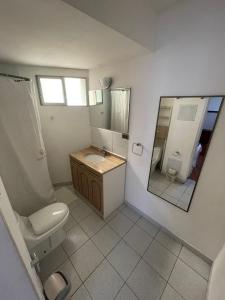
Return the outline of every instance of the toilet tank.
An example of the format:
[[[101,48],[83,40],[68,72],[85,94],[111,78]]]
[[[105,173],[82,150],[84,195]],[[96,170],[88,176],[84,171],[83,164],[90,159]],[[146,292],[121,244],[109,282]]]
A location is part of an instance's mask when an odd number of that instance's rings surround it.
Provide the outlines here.
[[[161,148],[159,147],[154,147],[153,152],[153,161],[159,160],[161,155]]]

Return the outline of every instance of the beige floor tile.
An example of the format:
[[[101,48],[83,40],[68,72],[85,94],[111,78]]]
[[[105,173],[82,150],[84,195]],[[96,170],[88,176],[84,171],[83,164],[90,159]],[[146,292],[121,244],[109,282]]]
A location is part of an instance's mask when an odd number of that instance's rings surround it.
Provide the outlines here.
[[[118,272],[125,281],[128,277],[132,271],[139,260],[140,258],[134,250],[130,247],[122,240],[112,251],[107,257],[107,259],[113,266]]]
[[[140,255],[142,256],[147,248],[150,244],[152,241],[152,237],[139,227],[135,225],[136,226],[132,227],[130,231],[124,236],[124,240]]]
[[[156,241],[154,240],[146,252],[143,258],[146,262],[152,266],[166,281],[169,277],[171,273],[177,259],[178,258],[174,255],[168,250]]]
[[[167,284],[167,285],[162,296],[161,300],[184,300],[171,286]]]
[[[71,299],[72,300],[92,300],[92,299],[89,294],[87,290],[84,285],[82,285],[73,296]]]
[[[138,299],[128,286],[125,284],[120,291],[115,299],[116,300],[138,300]]]
[[[77,224],[67,232],[66,238],[63,243],[62,245],[67,254],[70,256],[78,249],[88,240],[88,236],[87,235],[78,224]]]
[[[127,285],[134,291],[135,295],[137,295],[138,299],[143,300],[159,300],[164,290],[166,283],[159,274],[155,271],[147,264],[142,260],[141,260],[127,281]]]
[[[160,231],[156,236],[156,240],[169,250],[175,255],[178,256],[180,252],[182,246],[180,242],[177,241],[164,231]]]
[[[190,300],[205,300],[207,285],[207,281],[180,260],[178,259],[169,280],[169,284],[185,299]]]
[[[109,254],[109,253],[112,249],[119,241],[121,238],[120,236],[107,225],[106,225],[95,235],[92,238],[93,241],[98,248],[105,256]]]
[[[71,215],[69,215],[68,219],[64,226],[64,230],[67,231],[68,231],[77,224],[77,223]]]
[[[141,219],[140,218],[136,224],[137,225],[153,237],[155,237],[155,236],[158,232],[159,231],[159,227],[149,221],[143,217]]]
[[[141,217],[139,213],[138,213],[130,207],[125,205],[120,211],[130,219],[135,222]]]
[[[91,295],[93,299],[94,300],[113,300],[118,292],[122,286],[124,282],[123,281],[117,273],[112,267],[106,260],[104,260],[85,282],[85,285],[87,289]]]
[[[121,236],[121,237],[125,235],[133,225],[134,223],[128,218],[124,215],[120,213],[118,213],[108,224],[115,232]]]
[[[101,218],[94,213],[92,213],[85,218],[85,219],[80,222],[80,225],[85,232],[86,232],[89,237],[91,237],[105,225],[105,223],[102,218]]]
[[[185,262],[188,265],[202,276],[207,280],[209,279],[209,277],[211,266],[201,258],[195,254],[190,250],[186,247],[183,247],[180,254],[179,258]]]
[[[83,281],[89,276],[100,263],[104,258],[100,251],[99,251],[91,240],[90,240],[73,254],[70,259],[72,263],[80,277]]]
[[[46,280],[49,275],[55,271],[55,269],[61,265],[67,260],[67,256],[65,252],[61,246],[59,246],[59,247],[55,249],[41,260],[40,265],[41,272],[39,274],[42,281],[42,282]]]
[[[92,211],[89,206],[84,203],[81,203],[75,206],[73,206],[70,208],[70,212],[73,217],[78,223],[82,221],[84,219],[89,215],[91,215],[89,214],[93,212]]]

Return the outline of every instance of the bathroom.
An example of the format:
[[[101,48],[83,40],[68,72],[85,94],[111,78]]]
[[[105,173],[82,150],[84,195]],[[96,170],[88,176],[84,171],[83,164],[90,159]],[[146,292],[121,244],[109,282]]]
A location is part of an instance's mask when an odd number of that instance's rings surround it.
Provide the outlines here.
[[[12,0],[0,2],[0,38],[0,73],[14,77],[0,76],[0,131],[1,141],[0,162],[1,220],[0,288],[3,299],[52,299],[42,290],[47,287],[46,281],[59,270],[71,284],[67,299],[183,299],[187,300],[208,299],[222,299],[224,282],[223,264],[225,189],[224,132],[225,116],[223,99],[224,91],[224,2],[219,0],[175,1],[146,1],[130,2],[123,0],[119,10],[112,0],[103,5],[102,1],[96,0],[94,6],[88,1],[70,0],[66,1],[54,0],[42,1]],[[188,143],[191,160],[186,177],[180,179],[175,164],[169,167],[177,172],[168,179],[170,185],[177,186],[188,179],[196,182],[187,206],[177,205],[172,198],[168,199],[150,189],[152,159],[155,146],[160,146],[162,159],[168,144],[169,130],[161,133],[165,141],[156,141],[158,116],[163,115],[161,126],[165,127],[167,109],[160,113],[160,99],[171,100],[184,104],[189,97],[193,103],[183,113],[183,127],[178,126],[179,131],[194,132],[185,126],[194,125],[198,111],[196,105],[201,106],[204,113],[193,143]],[[30,241],[18,225],[18,220],[35,222],[34,218],[26,219],[33,215],[40,226],[35,230],[45,230],[46,220],[50,222],[49,214],[57,212],[48,210],[43,220],[37,213],[43,208],[60,203],[55,208],[65,214],[63,220],[59,220],[56,213],[54,228],[60,229],[46,235],[42,242]],[[170,150],[176,160],[184,160],[184,143]],[[44,91],[44,82],[56,83],[48,90],[55,99],[50,104]],[[209,106],[209,100],[220,98],[220,105],[216,109]],[[76,97],[70,96],[70,81],[76,88]],[[204,150],[204,159],[200,169],[196,166]],[[172,197],[178,192],[175,188],[170,188],[174,194],[163,193]],[[155,170],[164,169],[159,160]],[[50,246],[45,243],[51,238]]]

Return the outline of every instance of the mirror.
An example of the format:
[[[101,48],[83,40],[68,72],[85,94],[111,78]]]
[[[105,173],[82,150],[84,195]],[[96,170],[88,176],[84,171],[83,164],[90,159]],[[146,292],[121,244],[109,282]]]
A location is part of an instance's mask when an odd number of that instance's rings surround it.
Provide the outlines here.
[[[190,206],[191,202],[203,165],[221,107],[223,100],[223,96],[209,96],[207,97],[161,97],[160,102],[153,149],[152,154],[151,165],[148,186],[148,191],[158,196],[183,210],[188,211]]]
[[[130,88],[121,88],[117,89],[95,90],[89,91],[90,118],[91,126],[110,130],[115,131],[121,133],[128,133],[129,121],[129,116],[130,94]]]

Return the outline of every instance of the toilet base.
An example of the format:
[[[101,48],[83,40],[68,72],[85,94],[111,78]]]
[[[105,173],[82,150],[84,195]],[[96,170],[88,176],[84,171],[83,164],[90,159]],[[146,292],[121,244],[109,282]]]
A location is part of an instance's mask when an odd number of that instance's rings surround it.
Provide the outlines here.
[[[57,231],[48,238],[44,240],[31,249],[29,249],[29,254],[30,252],[31,257],[33,257],[33,253],[35,253],[39,260],[39,261],[41,260],[47,255],[60,245],[64,240],[66,236],[65,230],[61,229]]]

